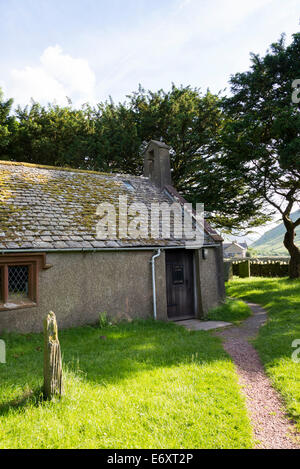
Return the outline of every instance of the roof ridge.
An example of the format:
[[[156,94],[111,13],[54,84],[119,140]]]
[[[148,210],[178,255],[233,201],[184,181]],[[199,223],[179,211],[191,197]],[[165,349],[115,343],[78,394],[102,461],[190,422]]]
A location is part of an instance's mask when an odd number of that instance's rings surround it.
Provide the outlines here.
[[[52,170],[69,172],[82,173],[96,175],[108,176],[110,177],[117,176],[129,178],[130,177],[149,179],[141,175],[134,175],[126,173],[113,173],[97,171],[94,170],[80,169],[65,167],[46,165],[22,162],[18,162],[5,160],[0,160],[0,164],[7,166],[22,166],[30,168]]]

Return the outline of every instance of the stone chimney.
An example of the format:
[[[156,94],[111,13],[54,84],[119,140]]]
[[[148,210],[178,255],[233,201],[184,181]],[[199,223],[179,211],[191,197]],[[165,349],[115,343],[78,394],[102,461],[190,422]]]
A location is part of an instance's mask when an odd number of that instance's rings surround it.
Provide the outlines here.
[[[145,151],[144,156],[144,176],[147,177],[156,185],[162,190],[166,185],[172,185],[171,174],[169,146],[162,142],[151,140],[148,145]]]

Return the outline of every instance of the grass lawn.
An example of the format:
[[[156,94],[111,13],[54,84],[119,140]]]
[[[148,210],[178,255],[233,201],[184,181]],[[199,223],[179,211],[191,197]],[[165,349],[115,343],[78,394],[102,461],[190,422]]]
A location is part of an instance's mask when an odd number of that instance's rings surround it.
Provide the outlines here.
[[[293,341],[297,339],[300,340],[300,280],[293,281],[286,279],[251,278],[235,280],[228,283],[227,288],[228,295],[248,300],[262,305],[269,312],[269,320],[266,326],[261,329],[259,335],[254,344],[257,349],[264,364],[266,371],[272,380],[275,386],[281,393],[285,400],[288,411],[297,423],[298,428],[300,431],[300,363],[294,363],[292,359],[292,354],[295,350],[292,346]]]
[[[233,299],[228,298],[225,303],[225,304],[214,309],[209,312],[206,317],[207,320],[220,321],[230,322],[236,325],[239,325],[243,321],[248,318],[251,314],[250,308],[244,301]]]
[[[103,329],[87,327],[62,331],[60,337],[64,358],[66,394],[60,402],[42,402],[40,392],[42,383],[43,343],[42,336],[37,333],[25,336],[10,334],[5,336],[7,347],[7,365],[0,365],[0,448],[210,448],[249,448],[253,446],[250,426],[232,362],[222,348],[220,340],[205,332],[190,332],[173,324],[137,321]]]

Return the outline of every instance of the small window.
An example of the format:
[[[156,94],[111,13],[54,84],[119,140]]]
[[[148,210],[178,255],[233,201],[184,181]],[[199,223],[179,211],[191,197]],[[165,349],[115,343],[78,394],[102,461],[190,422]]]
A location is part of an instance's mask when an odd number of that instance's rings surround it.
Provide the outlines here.
[[[184,283],[184,267],[181,265],[175,265],[177,266],[173,266],[173,273],[172,271],[173,283],[175,285],[179,285]]]
[[[20,300],[29,299],[29,266],[25,265],[14,265],[12,266],[8,266],[8,301]]]
[[[10,254],[6,255],[0,255],[0,310],[6,310],[36,306],[37,302],[38,280],[38,273],[41,268],[45,269],[51,266],[46,266],[45,256],[44,254],[40,254],[16,256]]]
[[[36,283],[34,274],[36,267],[32,264],[24,265],[26,264],[12,264],[8,263],[1,266],[0,271],[0,287],[1,291],[0,296],[0,309],[12,309],[23,306],[30,305],[34,305],[36,301]]]

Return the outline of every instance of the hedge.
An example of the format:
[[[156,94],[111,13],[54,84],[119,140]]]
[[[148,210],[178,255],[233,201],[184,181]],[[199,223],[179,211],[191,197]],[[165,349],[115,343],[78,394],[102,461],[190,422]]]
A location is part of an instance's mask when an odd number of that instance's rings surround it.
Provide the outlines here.
[[[248,277],[248,262],[250,265],[250,276],[259,277],[287,277],[289,274],[289,263],[285,262],[275,261],[253,261],[249,260],[245,261],[224,261],[225,271],[225,280],[228,281],[234,276],[244,277]]]

